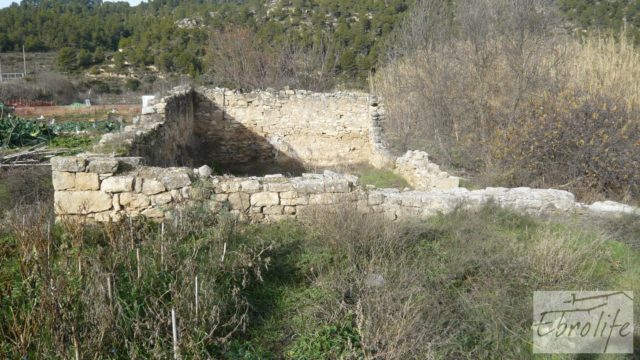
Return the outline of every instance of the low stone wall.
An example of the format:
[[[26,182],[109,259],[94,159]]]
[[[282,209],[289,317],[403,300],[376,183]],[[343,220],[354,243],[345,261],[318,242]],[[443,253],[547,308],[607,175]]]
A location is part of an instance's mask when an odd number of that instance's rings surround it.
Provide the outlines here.
[[[305,174],[299,177],[285,177],[281,175],[269,175],[262,177],[209,176],[205,171],[198,172],[188,168],[160,168],[140,165],[141,158],[116,158],[85,156],[52,158],[55,209],[59,217],[79,216],[101,222],[119,219],[130,216],[144,216],[159,222],[171,218],[177,208],[192,206],[205,206],[214,212],[225,209],[241,218],[255,222],[272,221],[296,217],[312,206],[334,206],[338,204],[349,204],[362,213],[380,213],[392,219],[430,216],[440,212],[444,213],[452,211],[458,207],[476,207],[492,202],[499,206],[530,214],[541,215],[545,214],[583,212],[597,209],[576,202],[572,193],[560,190],[519,188],[514,189],[494,188],[470,191],[466,189],[435,190],[431,191],[401,191],[397,189],[380,189],[368,190],[359,185],[356,177],[327,171],[322,174]],[[638,210],[631,207],[631,212]]]

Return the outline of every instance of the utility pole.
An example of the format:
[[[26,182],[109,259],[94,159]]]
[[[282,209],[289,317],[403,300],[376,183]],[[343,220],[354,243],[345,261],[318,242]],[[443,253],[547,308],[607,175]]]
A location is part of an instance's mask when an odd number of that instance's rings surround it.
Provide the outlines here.
[[[3,81],[2,69],[1,62],[1,58],[0,61],[0,83],[4,82]]]
[[[23,71],[24,69],[23,77],[26,77],[27,75],[26,59],[24,43],[22,47],[23,53]]]

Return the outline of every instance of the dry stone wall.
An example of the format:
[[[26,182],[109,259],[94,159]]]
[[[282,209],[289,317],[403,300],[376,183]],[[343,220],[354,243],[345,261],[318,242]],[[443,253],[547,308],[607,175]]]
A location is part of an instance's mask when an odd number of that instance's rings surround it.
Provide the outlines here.
[[[371,114],[377,112],[378,104],[372,101],[368,94],[358,93],[316,93],[300,90],[296,91],[292,90],[273,92],[266,91],[245,93],[222,89],[210,89],[202,88],[197,90],[200,96],[197,103],[196,130],[205,148],[211,149],[212,160],[217,163],[249,161],[256,157],[262,161],[272,159],[279,161],[281,157],[296,160],[303,164],[321,167],[345,164],[368,163],[374,150],[371,141]]]
[[[305,174],[299,177],[285,177],[279,174],[255,177],[209,176],[203,171],[196,172],[189,168],[160,168],[140,165],[141,158],[79,157],[60,157],[52,159],[55,210],[59,217],[82,217],[101,222],[114,221],[131,216],[143,216],[158,221],[174,218],[176,210],[186,207],[205,207],[215,213],[224,209],[246,220],[257,222],[268,222],[297,217],[312,207],[348,205],[363,213],[380,213],[391,219],[419,218],[452,211],[458,207],[477,207],[490,203],[524,213],[538,215],[601,212],[603,207],[616,212],[615,206],[625,206],[615,203],[584,205],[576,202],[572,193],[552,189],[508,188],[491,188],[471,191],[463,188],[426,191],[401,191],[397,189],[367,189],[359,185],[357,177],[325,171],[321,174]],[[628,207],[624,212],[638,212],[635,208]]]
[[[96,149],[97,153],[52,159],[55,210],[59,217],[80,217],[102,222],[114,221],[131,216],[143,216],[160,222],[172,218],[177,209],[194,206],[205,207],[214,212],[225,210],[247,220],[261,222],[297,217],[311,207],[347,204],[363,213],[380,213],[391,219],[428,216],[451,211],[458,207],[475,207],[492,202],[499,206],[530,214],[575,213],[611,214],[640,213],[637,208],[612,202],[604,202],[587,205],[577,203],[571,193],[552,189],[507,188],[490,188],[472,191],[458,187],[459,179],[443,171],[422,151],[410,151],[395,160],[383,144],[380,123],[384,118],[384,109],[376,98],[365,94],[349,93],[322,94],[303,91],[261,92],[243,93],[221,89],[176,88],[168,97],[158,100],[145,96],[141,118],[120,132],[104,135]],[[272,169],[283,163],[307,168],[366,163],[392,170],[406,178],[414,190],[370,189],[359,185],[357,177],[328,171],[289,178],[279,174],[249,177],[212,176],[209,167],[192,168],[206,164],[247,164]],[[117,158],[123,147],[130,156]]]
[[[125,145],[130,149],[130,155],[143,157],[146,164],[158,166],[197,166],[207,164],[219,169],[239,169],[244,173],[267,173],[281,170],[298,174],[303,169],[312,169],[358,164],[367,164],[396,171],[418,190],[454,188],[458,186],[458,178],[450,176],[428,160],[426,152],[409,152],[397,160],[388,151],[383,141],[381,123],[384,119],[384,108],[375,96],[362,93],[337,92],[333,93],[317,93],[301,90],[240,92],[217,88],[176,88],[167,97],[157,100],[144,96],[141,119],[121,132],[104,136],[97,148],[100,152],[116,154],[113,150]]]

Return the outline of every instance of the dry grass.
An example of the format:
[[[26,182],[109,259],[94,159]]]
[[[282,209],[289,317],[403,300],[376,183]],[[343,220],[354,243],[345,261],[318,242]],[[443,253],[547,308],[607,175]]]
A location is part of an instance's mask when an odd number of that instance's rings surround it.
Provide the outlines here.
[[[348,208],[319,210],[311,213],[309,226],[313,231],[312,240],[329,248],[332,261],[316,268],[318,286],[329,286],[342,296],[334,306],[354,314],[362,351],[366,359],[521,358],[531,356],[529,328],[532,291],[571,288],[598,287],[607,282],[600,267],[610,259],[603,236],[569,226],[545,224],[491,206],[476,212],[460,211],[450,215],[435,217],[425,222],[402,223],[390,221],[374,215],[364,216]],[[384,278],[384,285],[376,286],[367,281],[373,275]]]
[[[573,40],[566,45],[571,56],[567,60],[565,66],[569,75],[569,86],[594,96],[604,96],[625,101],[629,107],[636,108],[640,105],[640,51],[624,32],[620,37],[590,35],[580,40]]]
[[[222,216],[214,218],[197,210],[181,214],[178,221],[161,229],[155,224],[144,221],[126,221],[95,226],[69,220],[54,226],[48,209],[33,207],[25,212],[14,212],[0,232],[2,295],[0,299],[0,351],[10,358],[99,358],[105,356],[120,358],[169,358],[173,357],[171,310],[175,309],[178,321],[176,325],[179,334],[178,353],[183,358],[214,358],[227,341],[245,328],[248,322],[249,304],[244,293],[246,288],[259,281],[269,262],[270,244],[246,242],[238,233],[237,221],[233,218]],[[196,280],[199,288],[196,301]]]

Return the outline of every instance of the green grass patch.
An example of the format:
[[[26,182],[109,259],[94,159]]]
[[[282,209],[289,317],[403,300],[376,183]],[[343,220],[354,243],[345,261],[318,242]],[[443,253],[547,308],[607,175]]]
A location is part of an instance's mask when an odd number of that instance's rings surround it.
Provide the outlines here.
[[[98,138],[97,136],[77,135],[62,135],[52,139],[47,145],[53,148],[66,148],[81,151],[89,149],[96,141]]]
[[[361,184],[366,185],[372,185],[378,188],[402,188],[409,187],[409,185],[405,179],[389,170],[375,169],[367,169],[359,173],[359,180]]]

